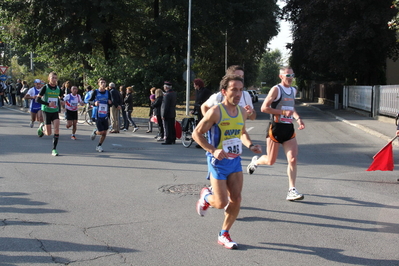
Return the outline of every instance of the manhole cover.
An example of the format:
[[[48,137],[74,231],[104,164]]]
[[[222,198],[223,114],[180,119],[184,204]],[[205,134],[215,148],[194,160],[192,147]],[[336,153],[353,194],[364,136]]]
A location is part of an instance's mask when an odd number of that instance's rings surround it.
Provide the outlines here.
[[[180,184],[176,185],[165,185],[159,188],[160,191],[165,193],[172,194],[194,195],[198,195],[201,189],[205,186],[207,186],[204,184]]]

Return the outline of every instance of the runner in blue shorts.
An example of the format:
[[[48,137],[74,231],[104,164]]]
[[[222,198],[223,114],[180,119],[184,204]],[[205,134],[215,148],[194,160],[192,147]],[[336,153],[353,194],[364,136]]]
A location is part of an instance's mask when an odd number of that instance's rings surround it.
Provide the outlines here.
[[[30,127],[33,128],[35,120],[36,121],[40,122],[39,125],[43,122],[43,115],[41,109],[41,104],[36,101],[37,96],[39,93],[44,84],[44,82],[39,79],[35,79],[34,83],[34,87],[30,88],[29,90],[24,97],[24,99],[31,99],[30,106],[30,110],[31,118]]]
[[[194,139],[206,152],[208,163],[209,178],[212,186],[212,192],[208,187],[204,187],[200,193],[200,198],[197,202],[196,207],[197,211],[200,216],[204,216],[208,208],[211,206],[218,209],[225,209],[225,216],[221,231],[218,236],[218,243],[229,249],[236,249],[238,246],[236,242],[232,241],[230,236],[229,231],[236,219],[240,210],[241,196],[241,192],[243,185],[243,177],[240,154],[242,153],[242,147],[245,146],[256,153],[261,153],[261,149],[259,145],[253,145],[245,128],[245,121],[249,115],[244,108],[238,106],[243,90],[243,79],[237,75],[226,75],[222,80],[220,84],[220,90],[224,97],[223,101],[206,112],[204,117],[197,126],[193,134]],[[204,138],[204,133],[208,133],[208,140]]]

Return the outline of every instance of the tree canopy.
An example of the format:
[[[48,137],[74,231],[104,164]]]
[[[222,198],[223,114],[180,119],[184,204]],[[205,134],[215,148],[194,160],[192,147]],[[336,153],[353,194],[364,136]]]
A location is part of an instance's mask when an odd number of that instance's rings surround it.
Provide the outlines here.
[[[39,60],[48,64],[49,68],[69,75],[84,74],[87,81],[94,81],[101,75],[117,83],[128,85],[135,84],[135,91],[153,86],[160,86],[166,78],[175,83],[177,88],[184,87],[183,74],[186,67],[184,61],[187,54],[188,0],[100,0],[3,0],[0,4],[0,25],[4,25],[4,30],[0,33],[15,50],[21,53],[33,51]],[[251,83],[256,81],[257,65],[269,40],[278,33],[277,17],[279,9],[274,0],[214,0],[193,1],[192,12],[192,48],[193,70],[198,78],[203,78],[207,84],[216,87],[225,71],[224,60],[225,46],[227,42],[228,64],[240,64],[246,68],[246,82]]]
[[[339,80],[348,84],[369,85],[385,83],[385,64],[387,57],[395,57],[398,51],[395,33],[387,27],[387,23],[395,15],[395,11],[391,8],[392,0],[337,0],[333,1],[325,0],[285,0],[287,5],[283,9],[285,17],[293,23],[293,42],[290,47],[292,51],[291,63],[297,75],[303,79],[324,80],[324,81]]]
[[[279,70],[281,67],[283,63],[282,55],[280,51],[278,50],[274,50],[272,51],[267,51],[263,54],[259,67],[258,84],[261,84],[261,82],[265,82],[266,87],[271,87],[280,82],[279,74]]]

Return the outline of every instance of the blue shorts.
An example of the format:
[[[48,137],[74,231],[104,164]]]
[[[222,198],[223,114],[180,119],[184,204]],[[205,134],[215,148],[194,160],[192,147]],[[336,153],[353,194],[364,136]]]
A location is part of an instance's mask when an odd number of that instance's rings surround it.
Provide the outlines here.
[[[208,168],[208,177],[206,178],[210,179],[210,174],[212,174],[212,177],[218,180],[227,180],[228,176],[229,175],[233,173],[240,172],[242,172],[241,157],[239,156],[231,160],[229,159],[218,160],[216,159],[212,156],[207,156]]]
[[[41,111],[41,107],[37,107],[39,108],[30,108],[30,112],[33,113],[39,113],[37,112]]]

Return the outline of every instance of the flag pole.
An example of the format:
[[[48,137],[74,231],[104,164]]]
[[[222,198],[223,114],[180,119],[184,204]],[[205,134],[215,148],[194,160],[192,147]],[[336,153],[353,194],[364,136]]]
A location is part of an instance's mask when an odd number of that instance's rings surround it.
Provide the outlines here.
[[[380,149],[381,150],[377,152],[373,157],[374,160],[375,157],[376,156],[389,145],[396,139],[398,138],[398,135],[397,135],[389,141],[384,147]]]

